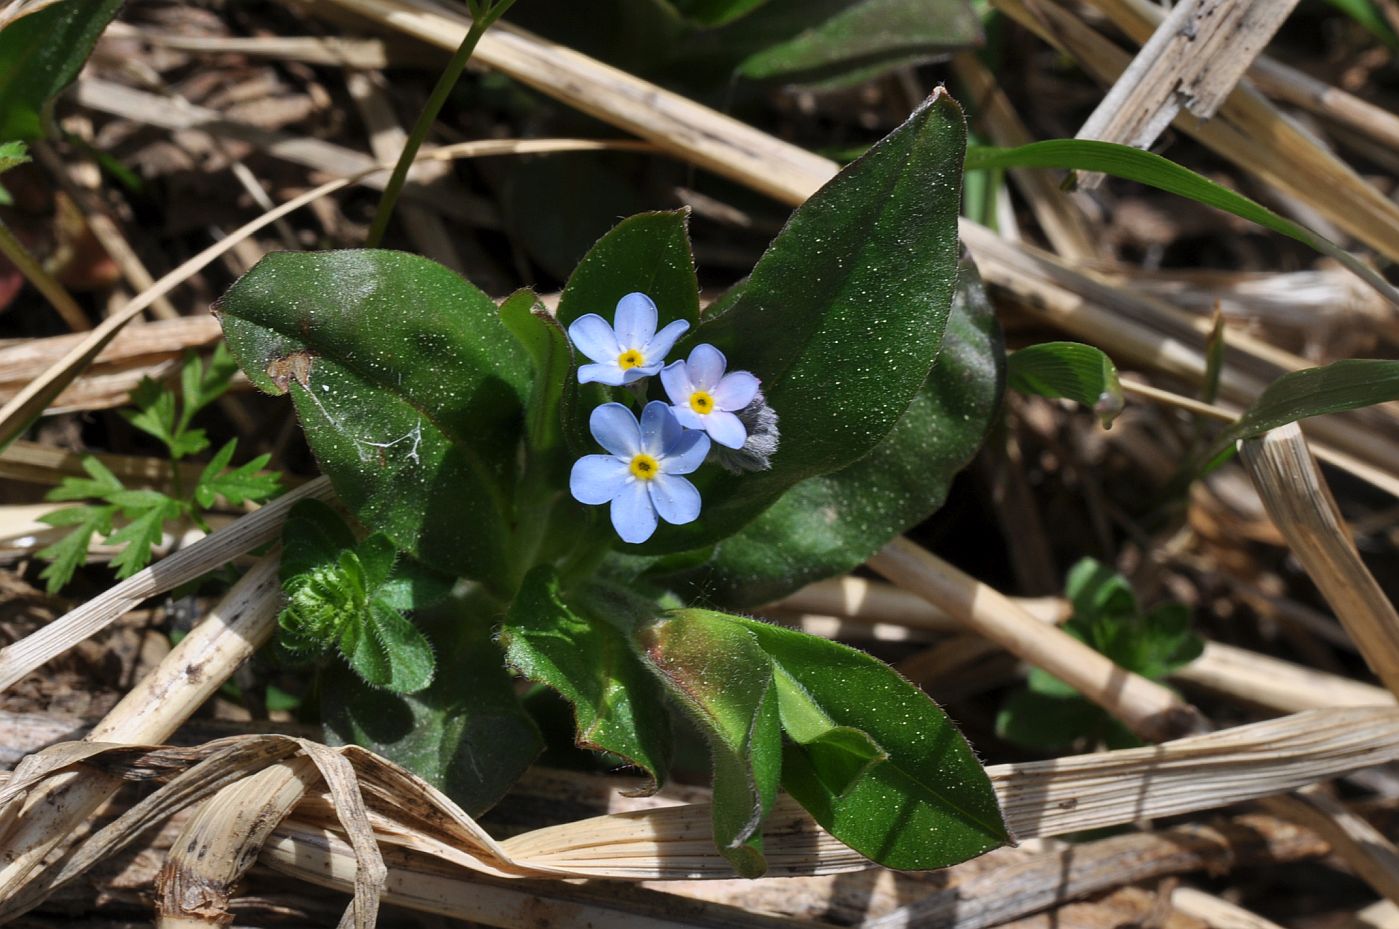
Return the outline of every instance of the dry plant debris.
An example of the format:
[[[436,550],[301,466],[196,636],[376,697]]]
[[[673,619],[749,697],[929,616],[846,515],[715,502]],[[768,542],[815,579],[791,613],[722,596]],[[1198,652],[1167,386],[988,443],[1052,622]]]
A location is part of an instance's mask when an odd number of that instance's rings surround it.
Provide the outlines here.
[[[1025,927],[1394,927],[1399,899],[1399,585],[1399,376],[1349,359],[1395,359],[1399,330],[1390,263],[1399,259],[1399,7],[1391,0],[1318,3],[1185,0],[1167,10],[1144,0],[615,0],[590,11],[562,0],[323,0],[293,5],[14,0],[0,14],[0,764],[0,922],[34,926],[378,925]],[[624,338],[618,295],[649,288],[664,320],[681,319],[765,382],[743,426],[756,435],[765,402],[790,455],[812,456],[797,488],[826,495],[825,522],[766,523],[755,544],[738,527],[797,496],[764,477],[695,478],[706,507],[692,524],[658,506],[671,559],[607,576],[613,592],[583,608],[578,581],[613,543],[605,512],[569,557],[542,554],[570,497],[523,464],[519,513],[504,568],[472,561],[492,532],[475,513],[448,545],[409,547],[346,475],[420,464],[451,415],[485,435],[500,425],[476,408],[450,408],[451,366],[436,385],[443,407],[392,434],[343,427],[359,344],[337,356],[328,316],[277,333],[248,294],[279,273],[299,282],[284,307],[350,298],[295,260],[357,254],[391,211],[399,152],[421,143],[384,245],[430,258],[521,339],[537,377],[509,428],[513,455],[472,466],[487,472],[589,441],[573,355],[584,311]],[[860,780],[906,756],[804,674],[800,641],[843,669],[850,694],[876,674],[888,706],[959,740],[1016,845],[952,853],[938,870],[898,864],[910,838],[891,825],[881,849],[852,820],[896,820],[900,793],[857,806]],[[163,396],[224,338],[245,368],[201,410],[198,429],[281,472],[283,493],[261,507],[233,493],[142,531],[152,564],[116,581],[139,502],[188,493],[206,479],[206,454],[172,458],[154,443]],[[584,626],[660,593],[678,611],[647,619],[576,662],[611,661],[628,642],[668,691],[617,674],[612,695],[650,695],[674,757],[618,729],[615,704],[568,691],[569,668],[529,624],[551,609]],[[1074,137],[1135,145],[1262,204],[1276,224],[1084,166],[1035,167],[1033,142]],[[856,342],[885,355],[881,310],[903,314],[908,345],[947,323],[909,310],[934,266],[962,322],[928,350],[937,400],[977,426],[959,440],[950,417],[915,418],[926,365],[899,395],[896,357],[864,397]],[[295,576],[309,526],[348,517],[353,530],[328,587],[359,576],[360,594],[326,609],[339,638],[319,655],[295,655],[287,598],[323,590]],[[60,594],[41,593],[44,558],[103,474],[120,499]],[[60,16],[75,60],[30,117],[16,102],[56,66],[41,53],[8,71],[6,37]],[[710,666],[686,661],[752,648],[782,715],[755,696],[747,731],[726,742],[725,713],[749,696],[737,674],[708,692]],[[782,399],[807,396],[776,372],[828,337],[830,379],[845,385],[825,427]],[[407,655],[434,688],[500,663],[499,643],[517,675],[494,669],[480,709],[400,693]],[[1022,348],[1070,338],[1106,352],[1110,373],[1034,369]],[[356,717],[353,695],[412,710],[419,741],[383,737]],[[489,617],[449,649],[432,617],[428,587]],[[1023,153],[1007,167],[961,171],[961,111],[974,144]],[[849,260],[886,302],[839,288],[826,306],[808,297]],[[919,430],[887,491],[875,438]],[[897,222],[917,260],[880,264],[880,235]],[[750,347],[805,324],[786,298],[824,321],[777,350]],[[433,93],[450,54],[478,38],[466,73]],[[1276,231],[1290,222],[1327,241],[1337,262]],[[976,366],[946,367],[995,355],[989,399],[978,408]],[[968,771],[950,762],[922,791],[956,790]],[[857,236],[829,218],[864,208],[872,217]],[[398,296],[386,333],[417,310]],[[684,389],[714,401],[719,376]],[[415,360],[385,356],[402,385]],[[734,824],[735,783],[752,816]],[[456,286],[421,283],[427,304]]]

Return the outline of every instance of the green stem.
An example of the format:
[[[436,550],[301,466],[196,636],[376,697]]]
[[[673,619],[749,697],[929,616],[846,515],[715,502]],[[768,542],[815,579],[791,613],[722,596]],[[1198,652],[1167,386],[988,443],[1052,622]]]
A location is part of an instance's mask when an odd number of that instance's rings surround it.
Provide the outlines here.
[[[482,15],[474,17],[470,29],[439,79],[406,142],[383,193],[366,241],[366,247],[375,248],[382,242],[396,202],[406,181],[408,172],[416,158],[417,152],[484,33],[513,4],[514,0],[501,0]]]

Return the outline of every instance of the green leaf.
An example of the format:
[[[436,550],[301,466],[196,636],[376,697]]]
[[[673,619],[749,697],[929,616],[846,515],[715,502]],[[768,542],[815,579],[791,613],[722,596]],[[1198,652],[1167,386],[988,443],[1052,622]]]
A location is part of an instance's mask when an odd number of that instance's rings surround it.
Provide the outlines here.
[[[774,801],[781,773],[781,744],[777,696],[771,663],[749,631],[722,614],[699,610],[676,610],[640,630],[639,638],[650,663],[709,738],[714,768],[713,797],[713,827],[716,846],[736,870],[745,877],[759,877],[767,867],[762,851],[761,826]]]
[[[0,174],[27,162],[31,161],[24,143],[15,141],[0,143]]]
[[[10,23],[0,31],[0,138],[36,139],[43,134],[40,112],[45,103],[62,91],[77,75],[102,32],[121,6],[121,0],[65,0],[44,7]]]
[[[81,467],[89,474],[91,479],[72,477],[65,477],[59,485],[47,493],[45,499],[49,501],[63,501],[96,498],[105,498],[107,495],[124,489],[123,483],[95,456],[87,455],[80,460]]]
[[[1399,399],[1399,361],[1384,359],[1348,359],[1321,366],[1288,373],[1275,380],[1233,426],[1226,428],[1213,444],[1210,457],[1215,458],[1232,450],[1236,442],[1261,435],[1270,430],[1289,423],[1314,416],[1351,410]]]
[[[1395,304],[1399,304],[1399,292],[1374,270],[1346,251],[1318,234],[1157,154],[1120,144],[1093,140],[1048,140],[1008,149],[980,148],[969,151],[967,159],[967,170],[1003,167],[1044,167],[1099,172],[1145,184],[1228,212],[1298,241],[1342,263]]]
[[[995,730],[998,737],[1023,748],[1050,753],[1068,749],[1079,739],[1100,736],[1108,716],[1100,707],[1078,694],[1047,694],[1031,688],[1017,690],[1006,699],[996,717]]]
[[[131,507],[126,508],[133,518],[106,539],[107,545],[124,544],[123,548],[110,562],[115,571],[119,580],[129,577],[149,564],[152,556],[152,549],[162,538],[165,523],[178,517],[182,511],[180,503],[155,491],[143,492],[131,492],[153,495],[145,498],[144,508],[130,512],[135,505],[134,499]]]
[[[726,617],[727,621],[749,631],[772,660],[783,728],[796,745],[784,755],[783,786],[835,837],[876,862],[895,869],[937,869],[974,857],[1009,841],[994,789],[970,746],[939,707],[887,665],[862,652],[832,641],[749,619]]]
[[[847,572],[863,562],[896,535],[923,521],[942,505],[954,475],[969,462],[981,444],[999,405],[1004,375],[1004,353],[994,313],[971,263],[964,262],[941,350],[923,387],[890,433],[868,455],[839,471],[802,481],[739,533],[719,543],[712,559],[698,571],[687,572],[695,589],[714,602],[735,607],[772,602],[816,580]]]
[[[744,59],[738,73],[754,79],[842,85],[868,79],[900,65],[923,63],[943,57],[953,50],[980,44],[983,38],[979,18],[964,0],[857,0],[843,4],[832,14],[815,21],[811,13],[827,10],[820,4],[774,4],[740,24],[752,28],[752,22],[770,12],[790,18],[799,12],[808,19],[801,31]]]
[[[218,305],[229,347],[255,385],[272,394],[291,392],[312,450],[340,497],[364,524],[387,535],[400,548],[445,573],[473,577],[501,590],[511,587],[504,554],[513,519],[512,506],[522,410],[529,391],[529,360],[500,319],[496,305],[483,293],[446,268],[411,254],[377,250],[269,254],[227,292]]]
[[[1390,23],[1376,7],[1373,0],[1327,0],[1331,5],[1353,19],[1392,50],[1399,50],[1399,39]]]
[[[579,609],[564,599],[552,567],[540,566],[528,574],[499,631],[499,642],[505,650],[507,663],[526,678],[553,688],[573,705],[577,744],[584,748],[613,753],[644,769],[653,781],[648,794],[665,782],[670,744],[669,724],[661,688],[639,659],[621,630],[595,614]]]
[[[612,323],[617,302],[628,293],[643,292],[654,301],[658,310],[658,329],[672,321],[683,319],[695,326],[699,315],[699,291],[687,229],[689,210],[685,208],[677,211],[642,213],[622,220],[599,240],[578,264],[559,299],[558,322],[566,327],[581,316],[594,312]]]
[[[76,506],[54,511],[39,517],[40,521],[53,526],[73,526],[72,531],[36,553],[36,557],[52,562],[40,573],[40,578],[47,581],[47,593],[54,595],[70,582],[77,569],[85,563],[93,533],[105,535],[111,532],[113,519],[116,513],[116,506]]]
[[[123,418],[137,428],[170,445],[174,442],[176,429],[176,397],[164,385],[148,377],[143,377],[136,388],[131,391],[130,400],[137,409],[120,411]]]
[[[282,531],[282,558],[279,577],[285,582],[298,575],[308,574],[323,565],[335,563],[341,551],[353,548],[356,541],[353,533],[334,509],[320,500],[309,499],[296,502],[290,510]]]
[[[1007,386],[1022,393],[1054,398],[1067,398],[1093,410],[1104,427],[1108,427],[1123,409],[1124,399],[1115,366],[1105,353],[1093,346],[1074,342],[1051,342],[1032,345],[1011,354],[1007,361]]]
[[[535,450],[547,450],[556,445],[559,437],[560,402],[573,367],[573,353],[565,332],[559,322],[545,310],[534,293],[527,288],[515,292],[500,305],[501,320],[528,353],[533,364],[534,378],[530,389],[525,422],[531,448]]]
[[[371,599],[367,614],[369,630],[387,657],[388,675],[381,685],[396,693],[411,694],[428,687],[434,677],[435,663],[433,650],[426,637],[396,609],[378,599]]]
[[[803,204],[756,265],[751,277],[717,317],[708,317],[693,340],[711,342],[727,355],[730,370],[750,370],[761,380],[766,398],[779,417],[781,444],[768,471],[734,476],[706,469],[695,476],[705,504],[700,518],[687,526],[663,526],[642,551],[656,553],[696,548],[726,537],[763,512],[796,482],[848,466],[871,450],[894,427],[924,383],[942,342],[956,275],[959,189],[966,126],[959,106],[940,90],[902,125]]]
[[[227,469],[236,448],[237,438],[229,440],[215,455],[202,471],[196,483],[193,496],[199,505],[207,509],[213,507],[217,497],[223,497],[229,505],[238,506],[247,501],[260,501],[275,495],[280,488],[280,476],[276,473],[262,473],[271,458],[270,454],[261,455],[236,468]]]
[[[451,600],[434,609],[423,626],[444,670],[427,688],[409,696],[370,688],[349,671],[333,665],[323,677],[320,691],[321,711],[330,739],[362,745],[405,767],[442,789],[471,815],[479,815],[496,802],[531,763],[542,747],[537,729],[516,698],[512,683],[490,638],[491,611],[482,603]]]
[[[192,353],[186,358],[181,370],[181,380],[183,404],[179,426],[181,432],[187,427],[195,414],[212,403],[227,391],[238,365],[225,344],[221,342],[216,345],[207,365],[196,355]]]

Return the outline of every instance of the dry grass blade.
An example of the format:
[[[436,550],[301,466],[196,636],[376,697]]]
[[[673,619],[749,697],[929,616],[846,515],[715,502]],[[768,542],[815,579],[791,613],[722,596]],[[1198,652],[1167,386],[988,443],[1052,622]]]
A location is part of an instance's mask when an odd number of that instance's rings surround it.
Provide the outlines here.
[[[1115,142],[1148,149],[1183,108],[1202,120],[1211,118],[1251,64],[1296,5],[1297,0],[1185,0],[1173,7],[1081,128],[1076,138]],[[1103,175],[1085,172],[1078,177],[1083,188],[1096,187]]]
[[[1261,437],[1240,443],[1240,454],[1274,524],[1278,527],[1361,651],[1374,672],[1392,693],[1399,694],[1399,617],[1359,555],[1327,486],[1296,423],[1273,430]]]
[[[259,772],[227,786],[207,799],[187,822],[172,847],[156,883],[156,929],[226,925],[231,916],[227,908],[236,884],[255,861],[268,836],[303,796],[314,780],[316,768],[308,757],[273,763]]]
[[[340,929],[374,929],[386,875],[386,868],[370,824],[367,811],[354,769],[344,755],[310,740],[300,739],[297,743],[316,766],[330,791],[336,816],[345,833],[349,837],[355,858],[354,897],[352,905],[340,922]]]
[[[270,635],[282,600],[278,575],[279,549],[275,548],[231,588],[209,616],[176,646],[87,736],[86,743],[114,742],[155,743],[167,740]],[[108,775],[83,776],[65,772],[19,795],[9,796],[0,810],[0,836],[7,854],[0,870],[0,901],[23,891],[46,856],[117,789],[120,781]],[[37,766],[25,760],[5,792],[13,795],[21,774],[31,777]]]
[[[897,538],[869,559],[868,566],[900,586],[915,593],[962,622],[965,627],[990,640],[1016,656],[1055,675],[1104,708],[1147,741],[1158,742],[1200,729],[1204,725],[1199,713],[1166,688],[1114,664],[1110,659],[1059,629],[1043,623],[988,586],[981,583],[904,538]]]

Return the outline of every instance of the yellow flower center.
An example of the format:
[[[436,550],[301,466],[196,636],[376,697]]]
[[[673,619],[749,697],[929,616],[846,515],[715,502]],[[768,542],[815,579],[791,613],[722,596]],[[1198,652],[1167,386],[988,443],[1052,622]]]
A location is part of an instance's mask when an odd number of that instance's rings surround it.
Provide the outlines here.
[[[645,453],[637,453],[631,460],[629,467],[630,473],[637,479],[648,481],[654,479],[660,472],[659,463],[656,458]]]
[[[620,354],[617,359],[618,366],[624,370],[630,369],[642,366],[646,363],[642,353],[634,349],[629,349]]]
[[[708,392],[700,390],[692,393],[689,399],[689,404],[694,412],[701,414],[707,414],[713,411],[715,407],[715,401]]]

